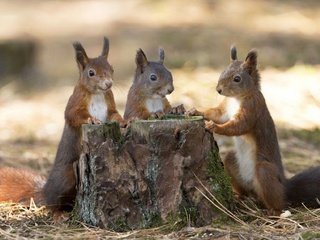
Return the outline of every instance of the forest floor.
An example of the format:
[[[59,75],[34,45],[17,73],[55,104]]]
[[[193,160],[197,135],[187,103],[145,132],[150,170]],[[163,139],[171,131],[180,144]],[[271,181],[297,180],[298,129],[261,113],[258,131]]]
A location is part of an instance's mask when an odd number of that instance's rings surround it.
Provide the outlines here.
[[[223,223],[221,221],[213,222],[211,226],[199,228],[186,227],[177,231],[174,225],[169,224],[159,228],[121,233],[98,229],[73,220],[58,225],[53,224],[51,215],[45,208],[32,205],[28,209],[14,204],[0,204],[0,235],[7,239],[25,238],[64,239],[92,239],[99,238],[122,239],[186,239],[209,239],[213,237],[220,239],[283,239],[290,238],[313,239],[320,236],[320,209],[313,210],[304,208],[296,209],[290,209],[292,216],[285,219],[276,219],[268,218],[264,211],[248,203],[241,203],[239,209],[234,212],[238,217],[244,220],[244,224],[239,224],[230,219]],[[9,84],[0,90],[1,115],[0,126],[0,166],[6,166],[31,169],[43,175],[47,175],[53,162],[57,146],[63,127],[63,111],[67,100],[72,91],[72,87],[61,87],[35,94],[17,94],[14,84]],[[320,165],[320,141],[319,118],[320,112],[319,75],[320,69],[316,67],[298,66],[293,68],[281,71],[273,69],[262,70],[262,89],[269,107],[277,126],[280,145],[287,176],[291,176],[307,167]],[[222,98],[215,93],[214,88],[219,75],[218,71],[211,69],[185,70],[172,70],[175,77],[175,90],[169,98],[173,105],[184,103],[187,108],[195,107],[204,108],[216,105]],[[126,93],[130,84],[114,85],[114,91],[121,114],[126,100]],[[222,156],[232,146],[231,141],[227,139],[218,139]],[[187,88],[185,82],[189,82]]]
[[[258,1],[254,0],[239,1],[235,0],[199,0],[189,4],[182,0],[164,0],[160,1],[140,0],[120,1],[116,0],[100,1],[22,1],[0,1],[0,43],[8,41],[30,41],[35,44],[35,59],[24,56],[31,70],[17,80],[14,76],[0,76],[0,167],[7,166],[30,169],[46,177],[51,168],[64,124],[63,112],[78,74],[72,46],[72,41],[80,41],[91,58],[101,51],[102,37],[107,36],[110,40],[110,50],[109,59],[115,70],[113,90],[118,108],[122,114],[135,66],[134,57],[137,49],[142,48],[150,59],[158,59],[157,50],[160,45],[166,50],[165,64],[173,72],[175,91],[168,97],[173,105],[183,104],[187,107],[207,108],[217,105],[222,99],[216,94],[215,87],[220,73],[228,63],[230,44],[237,44],[239,59],[243,59],[251,48],[258,49],[258,61],[262,79],[262,91],[277,126],[280,147],[286,172],[288,177],[308,167],[320,165],[320,65],[320,27],[320,3],[315,0]],[[320,209],[289,209],[293,215],[284,219],[269,217],[248,200],[244,203],[240,203],[234,214],[242,220],[241,224],[229,218],[214,222],[209,226],[198,228],[187,226],[179,230],[174,223],[157,228],[119,233],[88,226],[73,219],[61,224],[54,224],[50,213],[43,207],[32,205],[28,208],[13,204],[0,204],[0,239],[188,239],[320,239]],[[232,146],[230,139],[219,138],[221,156]],[[24,57],[19,54],[17,61]]]

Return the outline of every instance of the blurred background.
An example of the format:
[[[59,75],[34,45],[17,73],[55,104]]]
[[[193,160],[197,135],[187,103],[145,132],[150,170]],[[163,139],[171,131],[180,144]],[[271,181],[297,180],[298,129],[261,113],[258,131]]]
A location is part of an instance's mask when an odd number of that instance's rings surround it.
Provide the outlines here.
[[[229,63],[229,50],[232,43],[237,46],[239,59],[244,59],[249,49],[256,48],[259,55],[258,59],[262,77],[262,89],[271,113],[277,125],[284,162],[289,172],[296,172],[308,166],[320,164],[320,35],[320,2],[315,0],[286,0],[282,1],[270,0],[199,0],[195,1],[173,0],[153,0],[61,1],[30,0],[28,1],[6,0],[0,2],[0,166],[29,167],[46,175],[51,166],[64,124],[63,113],[68,99],[78,78],[78,72],[72,45],[72,41],[81,41],[89,56],[94,57],[101,53],[103,36],[107,36],[110,40],[109,60],[115,70],[113,91],[119,110],[123,114],[127,92],[132,80],[135,67],[134,57],[137,49],[142,48],[150,60],[158,60],[158,47],[164,47],[166,54],[165,64],[173,72],[175,91],[168,97],[173,105],[184,103],[186,107],[208,108],[217,105],[221,100],[214,90],[220,73]],[[222,152],[230,147],[228,140],[221,148]]]

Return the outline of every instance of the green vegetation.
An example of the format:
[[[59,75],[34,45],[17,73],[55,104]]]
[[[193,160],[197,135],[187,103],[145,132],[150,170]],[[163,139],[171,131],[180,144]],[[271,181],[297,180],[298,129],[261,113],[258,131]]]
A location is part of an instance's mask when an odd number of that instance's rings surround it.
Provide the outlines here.
[[[209,159],[208,176],[210,176],[211,184],[212,182],[211,189],[212,191],[215,196],[219,202],[223,205],[228,208],[231,208],[233,204],[233,194],[230,177],[226,175],[220,157],[218,149],[216,147],[216,151],[214,151],[210,154]]]

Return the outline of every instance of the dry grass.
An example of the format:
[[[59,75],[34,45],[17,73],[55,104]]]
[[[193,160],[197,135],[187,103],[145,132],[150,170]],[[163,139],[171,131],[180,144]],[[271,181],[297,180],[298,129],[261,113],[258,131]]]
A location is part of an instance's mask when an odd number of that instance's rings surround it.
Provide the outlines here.
[[[213,205],[217,205],[227,214],[213,222],[211,226],[199,228],[186,227],[177,231],[180,224],[179,222],[167,224],[159,228],[118,233],[100,229],[72,220],[62,224],[54,224],[51,216],[45,208],[38,208],[33,205],[28,208],[13,204],[0,204],[0,236],[6,239],[28,239],[32,238],[55,239],[95,239],[99,238],[110,239],[187,239],[208,239],[212,238],[225,239],[286,239],[290,238],[299,239],[313,239],[320,234],[320,209],[313,210],[307,209],[289,209],[294,215],[285,219],[267,217],[266,213],[250,200],[238,203],[236,208],[230,212],[219,205],[210,192],[204,193]],[[69,94],[73,89],[68,87],[59,88],[30,97],[14,95],[14,86],[1,89],[1,112],[5,113],[0,121],[0,165],[35,169],[46,175],[51,166],[63,125],[62,113]],[[297,77],[291,79],[293,88],[290,92],[281,79],[292,78],[294,69],[283,71],[270,69],[262,72],[262,78],[263,90],[272,113],[279,126],[280,143],[285,165],[291,174],[310,166],[320,164],[319,135],[318,130],[313,131],[312,128],[319,126],[317,120],[313,118],[313,114],[317,114],[318,110],[319,95],[314,95],[312,102],[309,96],[315,88],[301,86]],[[209,107],[220,101],[220,97],[214,94],[214,88],[219,72],[211,69],[195,69],[174,70],[176,90],[169,99],[175,104],[183,103],[188,107],[194,106]],[[309,111],[305,108],[300,108],[299,113],[293,117],[297,109],[290,104],[290,100],[272,95],[274,89],[292,94],[300,91],[299,105],[307,104],[315,110],[315,112]],[[122,113],[126,94],[129,85],[115,86],[114,91]],[[308,72],[300,75],[308,75],[312,84],[319,80],[318,67],[313,67],[314,71]],[[283,127],[297,123],[312,130],[304,130],[300,128],[290,129]],[[231,146],[224,140],[221,149],[223,155]],[[286,111],[277,111],[279,99]],[[58,91],[60,98],[53,98]],[[24,118],[19,117],[22,112]]]
[[[175,92],[169,97],[173,105],[183,103],[188,108],[195,106],[205,108],[214,106],[221,100],[214,90],[220,71],[228,64],[230,44],[235,43],[239,50],[239,58],[243,59],[247,51],[255,46],[259,52],[259,62],[262,69],[262,89],[271,112],[279,128],[279,139],[285,166],[291,174],[311,166],[320,164],[319,134],[320,104],[320,68],[319,64],[320,4],[314,0],[259,1],[251,0],[242,1],[200,0],[195,4],[187,4],[182,0],[151,1],[147,0],[118,1],[27,1],[0,1],[0,40],[21,39],[31,39],[37,43],[38,51],[35,68],[38,73],[31,80],[6,77],[0,79],[0,166],[8,166],[30,168],[46,175],[50,169],[63,126],[63,110],[77,76],[77,70],[71,43],[76,40],[82,41],[90,57],[100,52],[103,34],[111,39],[110,61],[115,66],[115,82],[114,91],[118,107],[122,114],[134,68],[134,55],[137,48],[143,48],[151,59],[156,59],[156,49],[162,45],[166,50],[166,65],[173,70]],[[32,205],[28,208],[15,204],[0,204],[0,239],[187,239],[320,239],[319,209],[289,209],[294,214],[287,219],[270,218],[251,200],[238,203],[237,208],[209,226],[201,228],[188,227],[174,231],[180,223],[170,223],[159,228],[119,233],[103,230],[72,220],[62,224],[54,224],[48,210]],[[221,150],[222,154],[232,146],[223,138]],[[218,204],[207,191],[208,200]]]
[[[311,210],[306,208],[296,209],[290,209],[292,216],[287,218],[273,217],[267,217],[264,211],[259,208],[254,201],[248,199],[238,203],[232,214],[232,217],[223,217],[213,222],[211,226],[196,228],[186,226],[177,230],[176,223],[170,223],[157,228],[131,231],[123,233],[118,233],[93,227],[77,221],[71,220],[65,223],[55,224],[52,220],[50,213],[43,207],[39,208],[33,205],[26,207],[15,204],[0,204],[0,233],[1,239],[105,239],[204,239],[211,239],[213,238],[226,239],[314,239],[320,236],[320,209]],[[208,198],[213,202],[217,203],[209,193]],[[242,223],[237,223],[240,218]]]

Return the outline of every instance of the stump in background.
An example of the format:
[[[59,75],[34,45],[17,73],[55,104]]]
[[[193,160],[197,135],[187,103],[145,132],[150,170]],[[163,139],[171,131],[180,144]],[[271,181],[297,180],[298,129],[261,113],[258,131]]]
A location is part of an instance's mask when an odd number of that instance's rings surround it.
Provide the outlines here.
[[[117,123],[111,123],[103,125],[83,125],[83,152],[80,159],[78,169],[78,177],[79,181],[77,201],[79,214],[82,220],[90,224],[119,231],[124,230],[156,226],[171,220],[178,219],[187,220],[193,225],[199,226],[211,223],[218,213],[197,189],[198,188],[205,192],[196,175],[204,185],[223,202],[227,204],[231,199],[231,188],[228,179],[225,175],[220,160],[217,147],[212,135],[205,130],[203,121],[201,117],[191,117],[178,119],[134,121],[126,133],[121,134]]]
[[[0,86],[6,84],[8,80],[6,77],[11,76],[26,79],[27,76],[31,75],[35,71],[35,67],[38,49],[38,45],[37,42],[30,39],[11,39],[13,40],[0,41]],[[25,82],[21,80],[20,84],[25,84]]]

